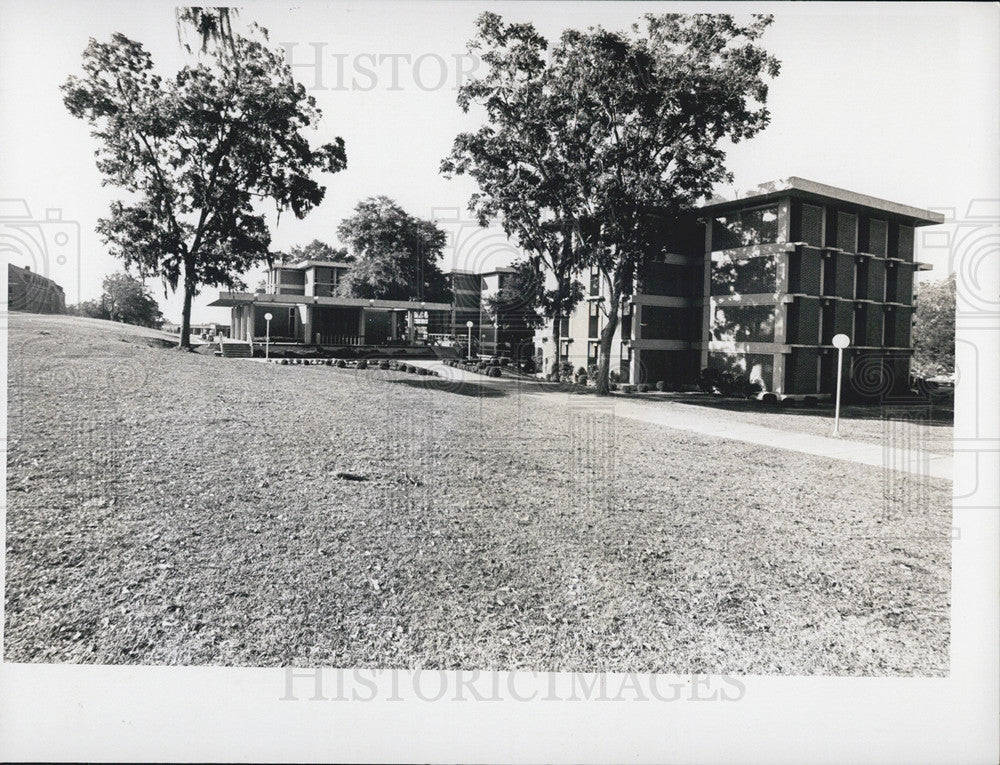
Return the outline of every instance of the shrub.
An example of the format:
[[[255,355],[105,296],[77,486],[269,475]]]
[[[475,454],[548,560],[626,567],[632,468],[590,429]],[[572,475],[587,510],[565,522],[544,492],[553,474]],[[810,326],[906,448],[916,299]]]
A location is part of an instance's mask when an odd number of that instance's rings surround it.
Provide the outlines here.
[[[521,371],[529,374],[534,374],[537,370],[535,363],[532,359],[527,359],[520,363],[520,367]]]
[[[357,369],[362,370],[367,369],[368,365],[367,360],[363,359],[359,359],[357,363]]]
[[[816,408],[818,405],[818,398],[814,396],[805,396],[802,402],[804,407],[809,408]]]
[[[765,393],[760,399],[761,403],[766,407],[772,408],[776,408],[779,402],[776,394],[772,393]]]
[[[498,378],[502,376],[501,371],[499,367],[500,366],[490,367],[488,372],[488,376]]]
[[[339,368],[344,368],[346,367],[346,363],[344,359],[340,358],[338,358],[335,363],[335,366]]]
[[[622,390],[625,394],[630,395],[635,392],[635,386],[628,384],[622,386]]]
[[[378,365],[379,369],[388,370],[390,367],[389,361],[387,360],[381,360]]]
[[[280,360],[280,364],[283,365],[288,365],[288,359],[283,358],[281,359]]]
[[[429,370],[423,367],[417,367],[417,374],[421,376],[427,376],[429,372]]]
[[[638,392],[643,393],[645,393],[649,391],[649,385],[644,383],[637,386]]]
[[[611,371],[609,374],[609,381],[612,383],[621,383],[621,376],[619,372],[615,371]]]
[[[656,390],[662,392],[666,390],[666,382],[661,380],[656,382],[655,386]]]
[[[499,365],[502,367],[508,366],[510,362],[509,358],[504,357],[499,360]]]
[[[573,368],[571,363],[567,361],[560,363],[559,370],[559,379],[563,380],[568,380],[572,379],[573,373]]]

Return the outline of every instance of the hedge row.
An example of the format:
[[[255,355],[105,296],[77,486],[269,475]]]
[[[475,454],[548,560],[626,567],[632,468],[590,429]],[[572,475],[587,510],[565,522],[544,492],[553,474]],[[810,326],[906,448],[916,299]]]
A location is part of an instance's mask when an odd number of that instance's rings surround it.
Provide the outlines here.
[[[301,358],[289,359],[283,358],[281,359],[270,359],[270,363],[281,365],[302,365],[333,366],[339,368],[351,368],[361,370],[373,368],[411,373],[420,376],[440,376],[437,372],[421,366],[417,366],[400,361],[383,359],[379,360],[360,359],[356,360],[334,359],[315,359]]]
[[[480,362],[473,363],[462,360],[448,359],[443,362],[448,366],[470,372],[474,372],[491,377],[498,378],[502,377],[501,368],[502,364],[498,362],[492,362],[488,363]]]

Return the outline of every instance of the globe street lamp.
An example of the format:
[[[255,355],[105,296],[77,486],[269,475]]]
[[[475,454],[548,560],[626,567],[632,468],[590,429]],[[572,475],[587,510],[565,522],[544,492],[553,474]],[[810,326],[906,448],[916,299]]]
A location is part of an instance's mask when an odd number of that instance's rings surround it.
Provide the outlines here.
[[[474,324],[470,319],[466,324],[468,332],[468,343],[467,358],[471,361],[471,332]]]
[[[264,317],[266,321],[266,333],[265,352],[265,356],[266,360],[269,360],[269,331],[270,323],[273,317],[273,316],[270,312],[266,312]]]
[[[832,343],[837,350],[838,354],[837,371],[835,413],[835,419],[834,428],[831,436],[835,437],[839,437],[839,418],[841,394],[843,350],[850,345],[850,338],[845,334],[837,334],[832,339]]]

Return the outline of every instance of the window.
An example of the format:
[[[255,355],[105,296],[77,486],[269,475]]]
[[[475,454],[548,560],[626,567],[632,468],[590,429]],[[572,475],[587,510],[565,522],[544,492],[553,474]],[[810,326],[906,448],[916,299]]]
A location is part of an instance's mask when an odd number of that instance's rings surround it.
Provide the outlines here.
[[[718,217],[713,221],[712,250],[719,250],[773,243],[778,240],[778,207],[774,206],[738,211],[725,216]]]
[[[588,365],[596,365],[598,361],[599,351],[599,342],[592,341],[588,343]]]
[[[596,296],[600,294],[600,274],[597,268],[592,268],[590,276],[590,296]]]
[[[823,244],[823,207],[803,203],[801,214],[801,233],[800,238],[807,244],[816,247],[821,247]]]
[[[887,253],[888,233],[888,224],[884,221],[874,219],[869,220],[869,237],[868,252],[878,256],[885,257]]]
[[[852,214],[842,212],[838,212],[837,217],[837,239],[836,246],[841,249],[850,252],[855,252],[857,248],[857,216]]]
[[[599,317],[600,311],[598,303],[595,299],[588,302],[589,323],[588,324],[588,337],[597,337],[600,329],[599,322]]]

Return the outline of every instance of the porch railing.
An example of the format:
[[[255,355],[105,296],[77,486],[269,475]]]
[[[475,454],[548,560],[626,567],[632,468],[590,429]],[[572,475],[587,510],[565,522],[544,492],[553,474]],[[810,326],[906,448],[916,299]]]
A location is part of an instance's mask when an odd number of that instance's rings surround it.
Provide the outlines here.
[[[363,344],[361,336],[353,335],[345,335],[316,333],[316,343],[319,345],[334,346],[359,346]]]

